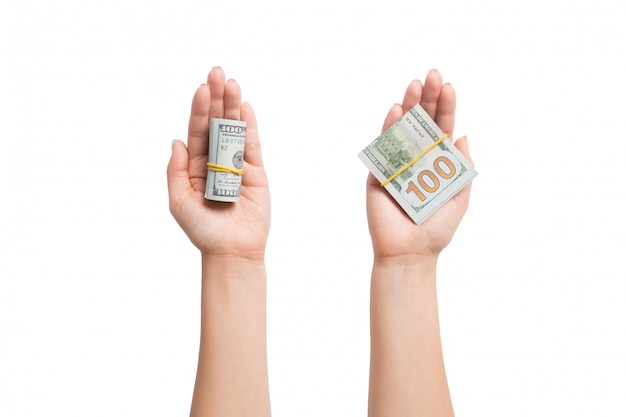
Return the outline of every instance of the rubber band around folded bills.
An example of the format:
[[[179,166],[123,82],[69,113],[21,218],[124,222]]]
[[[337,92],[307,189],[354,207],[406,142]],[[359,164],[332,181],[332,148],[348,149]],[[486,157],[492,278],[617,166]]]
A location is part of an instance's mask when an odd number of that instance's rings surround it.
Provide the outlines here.
[[[244,171],[240,169],[233,169],[219,165],[208,162],[207,161],[207,166],[208,170],[214,171],[218,172],[231,173],[239,175],[243,175]]]
[[[445,132],[443,136],[442,136],[430,145],[419,154],[383,182],[380,185],[384,187],[386,185],[407,169],[439,144],[449,136]]]

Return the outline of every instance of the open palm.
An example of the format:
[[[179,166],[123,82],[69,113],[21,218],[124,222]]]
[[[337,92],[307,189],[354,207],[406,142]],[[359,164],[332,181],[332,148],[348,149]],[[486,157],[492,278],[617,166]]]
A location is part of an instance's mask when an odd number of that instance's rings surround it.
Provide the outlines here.
[[[368,222],[376,259],[383,260],[437,256],[450,241],[468,207],[471,185],[466,186],[421,225],[416,225],[374,177],[371,173],[367,181],[367,206]],[[437,70],[431,70],[427,76],[424,84],[417,80],[413,81],[407,88],[402,105],[396,103],[390,110],[384,122],[383,131],[389,127],[418,102],[442,130],[452,139],[455,120],[456,98],[454,90],[450,84],[443,84],[441,76]],[[458,149],[471,163],[466,139],[464,136],[453,143]]]
[[[198,88],[193,98],[189,123],[187,147],[180,141],[174,141],[171,158],[167,169],[170,210],[177,221],[193,243],[203,254],[238,257],[256,260],[263,258],[270,225],[270,201],[268,185],[262,159],[255,115],[251,105],[241,102],[241,91],[238,83],[233,80],[225,81],[224,71],[217,66],[209,73],[207,82]],[[207,175],[207,166],[209,139],[209,122],[212,117],[246,121],[247,125],[242,182],[239,201],[235,203],[209,201],[204,198]]]

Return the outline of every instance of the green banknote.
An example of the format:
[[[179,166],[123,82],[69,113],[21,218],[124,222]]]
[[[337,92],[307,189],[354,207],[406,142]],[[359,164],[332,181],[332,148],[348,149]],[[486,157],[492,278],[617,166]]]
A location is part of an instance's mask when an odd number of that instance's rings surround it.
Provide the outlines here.
[[[242,172],[244,157],[244,150],[246,130],[246,122],[235,120],[215,118],[210,118],[208,169],[205,193],[205,198],[210,200],[226,202],[234,202],[239,201],[242,176]]]
[[[416,224],[421,224],[476,176],[477,172],[447,137],[433,146],[445,134],[418,103],[358,154],[361,160]]]

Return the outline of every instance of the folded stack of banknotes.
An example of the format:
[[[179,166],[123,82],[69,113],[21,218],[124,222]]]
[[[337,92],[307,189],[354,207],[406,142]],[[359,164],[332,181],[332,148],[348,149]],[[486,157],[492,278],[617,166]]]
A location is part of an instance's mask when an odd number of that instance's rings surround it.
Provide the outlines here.
[[[463,156],[418,103],[412,108],[398,121],[390,127],[358,154],[359,157],[375,177],[416,224],[421,224],[474,178],[478,173]]]

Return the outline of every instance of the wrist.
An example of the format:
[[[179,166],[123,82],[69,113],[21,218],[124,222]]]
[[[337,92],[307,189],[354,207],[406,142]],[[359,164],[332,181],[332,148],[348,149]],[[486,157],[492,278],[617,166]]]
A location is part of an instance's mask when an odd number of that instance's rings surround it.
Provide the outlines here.
[[[231,244],[228,248],[218,247],[207,248],[200,245],[196,245],[200,252],[202,259],[209,259],[222,260],[223,262],[234,263],[240,263],[242,262],[247,264],[256,263],[263,263],[265,258],[265,253],[266,245],[246,245],[246,247],[239,248]]]
[[[420,271],[424,272],[433,271],[436,269],[439,254],[425,255],[405,254],[390,256],[389,255],[383,256],[378,255],[375,253],[373,262],[374,268],[377,268],[400,272],[405,271]]]
[[[434,282],[436,278],[436,271],[438,255],[426,256],[402,255],[403,256],[385,257],[374,257],[372,273],[372,281],[378,281],[382,280],[387,282],[392,281],[399,284],[423,282]]]
[[[219,255],[202,253],[201,258],[203,279],[246,280],[266,280],[265,262],[263,257],[249,257],[229,255]]]

